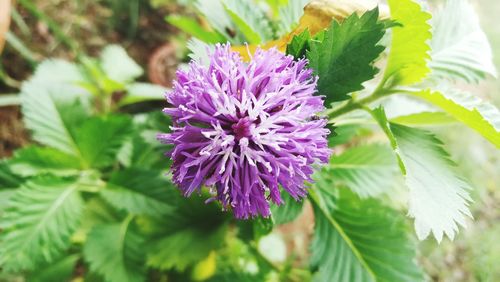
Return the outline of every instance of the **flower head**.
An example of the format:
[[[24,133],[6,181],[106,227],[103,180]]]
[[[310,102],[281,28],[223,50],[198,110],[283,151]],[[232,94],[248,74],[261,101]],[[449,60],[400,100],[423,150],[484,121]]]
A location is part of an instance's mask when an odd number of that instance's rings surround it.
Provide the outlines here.
[[[314,96],[317,80],[306,67],[307,60],[294,61],[293,57],[284,55],[275,49],[257,50],[249,63],[243,62],[239,54],[230,50],[230,45],[217,45],[211,57],[209,66],[202,66],[193,61],[187,71],[179,71],[172,91],[165,95],[170,106],[163,111],[171,116],[174,123],[171,133],[157,136],[163,143],[175,145],[169,154],[173,161],[172,169],[173,179],[186,197],[204,186],[211,187],[215,198],[227,209],[231,208],[237,218],[246,218],[261,215],[266,217],[270,215],[269,200],[279,205],[283,202],[280,195],[280,187],[298,201],[307,195],[305,181],[311,181],[314,163],[327,162],[331,153],[327,145],[326,135],[330,132],[325,128],[327,120],[317,118],[316,114],[324,110],[322,96]]]

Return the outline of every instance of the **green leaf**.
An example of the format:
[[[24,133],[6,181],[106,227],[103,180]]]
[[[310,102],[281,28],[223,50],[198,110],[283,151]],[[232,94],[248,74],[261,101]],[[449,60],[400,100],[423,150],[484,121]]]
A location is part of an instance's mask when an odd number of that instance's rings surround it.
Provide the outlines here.
[[[297,35],[294,35],[291,42],[287,45],[286,52],[287,55],[291,55],[296,59],[305,57],[307,53],[310,49],[310,44],[311,36],[308,30],[306,29],[301,33]]]
[[[264,41],[267,36],[265,32],[266,27],[262,26],[264,18],[260,18],[260,16],[255,13],[255,7],[251,8],[249,4],[243,1],[225,1],[224,8],[231,19],[234,23],[237,28],[246,39],[246,43],[253,44],[258,44]],[[258,29],[262,29],[263,32],[260,33]]]
[[[393,85],[409,85],[420,82],[426,77],[430,70],[427,65],[427,61],[430,57],[429,55],[430,47],[427,42],[432,38],[431,27],[428,22],[431,18],[430,14],[422,10],[421,5],[412,0],[389,0],[388,2],[391,12],[391,18],[402,25],[399,27],[395,27],[392,31],[392,42],[386,70],[384,76],[384,81],[389,81]]]
[[[123,99],[119,101],[119,105],[123,106],[136,103],[148,101],[163,100],[165,99],[164,96],[168,89],[158,85],[146,83],[133,83],[126,86],[126,91],[127,91],[126,95]]]
[[[1,233],[0,238],[0,262],[7,271],[33,270],[38,264],[50,263],[57,259],[70,246],[70,237],[79,225],[83,207],[83,203],[78,191],[78,183],[73,179],[66,179],[47,176],[34,179],[24,184],[11,199],[9,205],[2,215],[0,222]]]
[[[137,114],[135,117],[135,121],[142,130],[147,130],[154,131],[155,134],[159,132],[166,133],[171,132],[171,128],[173,124],[171,119],[171,117],[160,111],[154,111],[156,112],[151,112],[144,115],[139,118]],[[152,144],[158,144],[156,137],[155,140],[144,140],[147,141],[152,142]]]
[[[334,21],[324,35],[324,40],[320,41],[316,40],[311,41],[311,48],[307,55],[310,62],[309,66],[314,70],[315,75],[319,75],[318,88],[319,93],[326,96],[326,104],[351,98],[347,94],[364,89],[362,83],[373,78],[378,70],[373,64],[385,48],[378,44],[385,33],[385,28],[384,24],[378,21],[378,8],[366,13],[360,17],[356,14],[351,15],[341,23]]]
[[[431,43],[432,51],[431,55],[432,59],[429,64],[432,70],[431,76],[441,78],[447,78],[455,80],[463,80],[467,82],[477,82],[482,79],[488,74],[496,77],[497,72],[493,63],[493,57],[491,47],[487,37],[481,28],[478,17],[474,11],[474,7],[465,0],[448,0],[442,11],[441,10],[432,22],[434,29]]]
[[[40,143],[60,150],[66,153],[79,157],[80,153],[74,137],[71,133],[70,128],[78,126],[81,121],[86,118],[87,114],[86,109],[79,103],[76,102],[60,101],[64,99],[59,96],[63,93],[71,94],[72,88],[57,87],[57,84],[52,87],[46,87],[33,81],[24,82],[21,92],[22,111],[25,123],[27,128],[32,131],[33,139]]]
[[[8,206],[10,199],[17,191],[16,189],[3,189],[1,190],[0,191],[0,217],[1,217],[4,210]]]
[[[225,35],[230,42],[234,42],[233,38],[230,34],[229,30],[235,30],[230,16],[226,12],[222,0],[196,0],[195,5],[197,9],[205,18],[212,27],[221,34]]]
[[[328,138],[328,143],[329,147],[334,147],[340,145],[345,144],[352,140],[353,138],[362,137],[369,135],[372,131],[370,128],[364,125],[356,124],[349,124],[345,125],[335,126],[333,130],[331,129],[332,132],[335,132],[335,135],[331,134]]]
[[[189,55],[190,58],[200,64],[206,66],[208,66],[210,62],[210,54],[213,54],[215,47],[214,45],[208,44],[199,40],[195,38],[191,38],[187,43],[187,47],[191,53]]]
[[[429,132],[400,125],[391,124],[391,129],[398,142],[401,157],[406,169],[406,183],[410,190],[409,201],[409,215],[415,218],[415,227],[418,238],[425,239],[431,231],[435,238],[440,242],[444,232],[449,238],[453,239],[458,229],[457,224],[465,226],[465,216],[472,216],[468,208],[468,202],[471,201],[468,192],[472,187],[461,177],[449,155],[443,148],[443,143]]]
[[[79,254],[74,254],[65,257],[55,262],[40,268],[32,272],[28,277],[27,281],[34,282],[62,281],[70,281],[76,266],[77,262],[80,258]]]
[[[82,83],[86,82],[85,76],[77,65],[60,59],[49,59],[45,60],[37,66],[34,76],[29,80],[33,83],[40,85],[49,86],[62,83],[67,84],[78,85]],[[84,89],[80,89],[81,92]]]
[[[169,150],[170,146],[162,144],[157,141],[156,136],[159,132],[166,133],[171,132],[170,127],[172,123],[169,117],[160,111],[155,111],[145,114],[136,114],[134,117],[134,127],[138,129],[128,141],[125,144],[120,151],[118,158],[121,163],[127,167],[147,167],[151,169],[163,170],[170,165],[168,165],[171,160],[165,157],[164,153]]]
[[[424,112],[421,112],[413,114],[406,115],[400,116],[395,117],[390,120],[391,122],[412,127],[440,126],[449,124],[456,123],[456,120],[448,114],[444,112],[433,112],[428,111]]]
[[[446,112],[451,116],[471,128],[475,130],[498,148],[500,148],[500,111],[494,106],[489,103],[484,102],[479,98],[473,95],[452,90],[441,93],[436,91],[425,90],[418,92],[413,92],[412,94],[440,108]]]
[[[294,200],[288,193],[284,192],[281,195],[284,202],[281,206],[273,205],[271,207],[272,217],[275,223],[275,224],[279,225],[291,222],[297,218],[301,213],[303,209],[304,204],[305,200],[299,201]]]
[[[154,249],[157,248],[155,253],[151,251],[148,260],[148,265],[152,267],[162,269],[164,270],[174,268],[180,271],[184,270],[191,265],[206,257],[211,251],[220,247],[224,241],[225,228],[220,227],[206,233],[205,231],[194,229],[181,229],[169,235],[157,240],[153,241],[152,245]]]
[[[117,82],[122,83],[126,83],[132,81],[143,74],[143,70],[127,53],[123,47],[116,45],[107,45],[103,50],[100,57],[100,65],[105,74],[111,79]]]
[[[382,205],[374,199],[366,200],[361,200],[354,195],[343,190],[339,198],[334,198],[329,194],[318,192],[312,194],[313,206],[315,217],[315,230],[311,248],[312,255],[311,260],[312,265],[319,268],[314,281],[424,281],[422,270],[415,263],[416,251],[416,246],[408,236],[404,218],[395,211]],[[326,202],[334,203],[333,209]]]
[[[271,270],[268,263],[266,266],[262,261],[263,260],[256,257],[256,253],[258,250],[256,246],[250,246],[232,235],[226,238],[225,246],[217,252],[217,270],[213,278],[206,280],[212,282],[245,282],[266,281],[266,277]]]
[[[86,166],[96,168],[102,168],[113,164],[116,160],[116,155],[124,143],[125,139],[130,135],[132,127],[131,119],[126,116],[113,115],[115,116],[99,117],[94,117],[87,120],[82,124],[80,128],[75,129],[76,142]]]
[[[253,5],[249,1],[229,0],[224,0],[224,8],[238,29],[245,37],[248,41],[249,44],[258,44],[273,39],[273,33],[270,27],[270,24],[264,13],[258,5]]]
[[[224,237],[227,229],[226,218],[219,208],[212,204],[205,204],[201,198],[190,198],[179,201],[177,211],[156,220],[153,226],[157,226],[150,239],[148,239],[149,244],[147,260],[148,266],[164,270],[174,268],[180,271],[184,270],[189,266],[207,257],[211,251],[215,250],[221,247],[224,242]]]
[[[391,149],[387,146],[379,144],[373,144],[359,146],[348,149],[341,154],[331,158],[330,163],[325,169],[324,173],[334,184],[347,187],[363,198],[368,197],[375,197],[388,191],[399,183],[397,176],[399,172],[396,160]]]
[[[127,167],[135,167],[139,168],[143,167],[147,167],[151,169],[156,169],[160,170],[169,166],[165,164],[167,164],[170,160],[164,156],[165,151],[167,151],[167,147],[158,146],[162,144],[151,144],[151,142],[148,143],[143,137],[137,135],[133,136],[131,140],[127,141],[120,151],[117,157],[121,164]]]
[[[266,276],[260,273],[251,273],[243,272],[239,269],[228,269],[218,270],[214,277],[211,277],[208,282],[249,282],[262,281],[266,281]]]
[[[249,243],[253,242],[257,242],[263,237],[270,234],[273,230],[275,223],[273,218],[264,218],[258,217],[256,218],[239,221],[236,224],[238,230],[237,234],[239,239],[243,240],[245,242]]]
[[[147,215],[160,217],[174,211],[178,192],[172,184],[163,177],[160,172],[143,169],[128,169],[116,172],[112,175],[107,187],[101,193],[104,199],[118,209],[125,210],[132,214]]]
[[[17,174],[24,176],[34,176],[40,174],[49,173],[60,176],[68,176],[78,174],[82,167],[79,159],[73,156],[52,148],[31,146],[30,147],[26,147],[16,151],[13,158],[9,163],[11,169],[17,172]]]
[[[101,225],[106,225],[115,224],[116,222],[120,222],[123,218],[123,212],[117,210],[101,197],[93,197],[86,202],[81,224],[79,228],[72,237],[72,242],[76,243],[83,244],[86,240],[90,231],[96,226]]]
[[[28,81],[23,83],[21,93],[28,92],[35,98],[41,92],[46,92],[51,94],[53,100],[60,104],[64,104],[73,103],[75,99],[90,98],[92,93],[88,89],[91,84],[86,75],[85,69],[75,64],[59,59],[47,59],[37,66],[35,73]],[[22,96],[21,97],[21,103],[23,103]]]
[[[201,26],[197,21],[191,18],[183,16],[174,15],[170,15],[165,18],[167,22],[183,31],[184,32],[193,36],[207,43],[214,44],[219,42],[223,43],[227,40],[224,36],[217,32],[208,31]]]
[[[118,81],[114,80],[105,73],[102,66],[102,62],[95,58],[85,56],[81,56],[79,60],[85,72],[86,77],[89,83],[82,85],[96,97],[103,96],[108,96],[117,91],[123,91],[125,87],[125,82]]]
[[[83,252],[85,260],[90,266],[90,270],[103,276],[105,281],[114,282],[126,282],[145,281],[146,276],[146,272],[144,268],[144,237],[139,234],[135,229],[132,221],[132,217],[128,217],[121,223],[95,226],[90,232],[83,248]]]
[[[409,189],[409,215],[415,219],[415,228],[418,238],[423,240],[432,232],[437,241],[441,241],[444,233],[452,240],[458,231],[458,225],[465,226],[465,216],[471,216],[468,205],[471,200],[468,193],[471,188],[469,184],[461,177],[456,168],[456,164],[451,160],[449,154],[443,149],[443,143],[428,131],[394,124],[388,122],[383,108],[379,108],[373,112],[373,116],[379,123],[386,133],[391,142],[392,146],[400,161],[400,166],[405,177],[406,185]]]
[[[20,186],[24,180],[10,169],[8,164],[9,163],[4,160],[0,160],[0,189],[7,188],[16,188]]]
[[[279,8],[280,19],[278,23],[278,35],[284,35],[288,33],[298,24],[300,19],[304,12],[304,8],[309,1],[310,0],[288,0],[287,5]]]

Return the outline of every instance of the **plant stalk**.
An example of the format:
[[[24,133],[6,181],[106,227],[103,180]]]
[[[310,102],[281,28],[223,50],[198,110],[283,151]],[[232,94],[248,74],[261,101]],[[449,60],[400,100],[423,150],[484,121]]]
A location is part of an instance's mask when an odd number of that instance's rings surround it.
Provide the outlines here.
[[[379,86],[372,94],[368,96],[357,101],[353,99],[346,104],[336,109],[328,114],[330,120],[353,111],[356,110],[361,109],[370,104],[384,97],[394,94],[398,93],[407,92],[407,90],[401,89],[386,89]]]

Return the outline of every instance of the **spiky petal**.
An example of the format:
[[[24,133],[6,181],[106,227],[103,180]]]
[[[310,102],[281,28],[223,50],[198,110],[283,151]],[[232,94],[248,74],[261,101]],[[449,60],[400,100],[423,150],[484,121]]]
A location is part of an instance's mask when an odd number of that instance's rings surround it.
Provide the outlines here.
[[[265,217],[270,215],[269,201],[281,205],[280,187],[298,201],[307,195],[305,181],[312,182],[313,165],[327,162],[331,153],[326,140],[329,131],[325,128],[327,120],[317,118],[317,114],[324,110],[322,96],[315,96],[317,79],[307,67],[307,60],[294,61],[293,57],[284,55],[275,49],[257,50],[249,63],[243,62],[239,54],[232,52],[229,45],[217,45],[208,67],[192,62],[186,71],[179,71],[172,91],[165,95],[170,106],[163,111],[173,118],[172,133],[158,135],[163,143],[175,145],[169,155],[173,160],[172,169],[173,179],[185,196],[189,196],[203,186],[211,187],[215,198],[227,209],[232,209],[237,218],[247,218],[261,215]]]

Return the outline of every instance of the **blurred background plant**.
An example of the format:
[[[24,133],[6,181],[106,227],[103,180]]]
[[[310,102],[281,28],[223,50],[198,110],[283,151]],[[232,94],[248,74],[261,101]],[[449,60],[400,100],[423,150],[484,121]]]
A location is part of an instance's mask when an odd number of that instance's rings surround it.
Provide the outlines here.
[[[244,6],[229,0],[224,8],[216,6],[214,1],[166,0],[87,0],[77,1],[55,0],[0,0],[0,46],[5,43],[0,59],[0,158],[11,158],[15,149],[26,148],[17,152],[17,167],[28,173],[26,179],[55,164],[41,163],[37,168],[23,160],[23,156],[42,149],[33,146],[19,108],[22,99],[17,93],[24,92],[27,98],[33,100],[31,129],[35,128],[37,108],[47,102],[37,96],[40,89],[51,83],[77,83],[93,98],[82,101],[87,118],[98,114],[121,115],[123,123],[134,128],[128,151],[111,150],[109,158],[117,158],[119,164],[97,159],[87,167],[62,166],[66,180],[75,185],[103,185],[94,183],[101,175],[119,190],[134,180],[125,178],[138,166],[155,169],[155,178],[166,165],[151,155],[160,156],[163,149],[147,142],[155,132],[168,130],[161,123],[169,123],[160,116],[148,112],[161,110],[163,103],[154,102],[174,77],[175,70],[189,60],[188,51],[206,47],[198,40],[190,40],[189,33],[207,41],[217,42],[226,39],[233,43],[263,43],[286,34],[296,25],[306,1],[292,1],[298,5],[286,5],[287,0],[259,0]],[[123,226],[135,232],[144,232],[152,243],[148,245],[154,258],[148,257],[148,265],[155,269],[147,274],[154,281],[185,281],[190,280],[227,281],[306,281],[310,279],[307,270],[308,248],[313,228],[311,207],[305,206],[297,220],[271,231],[266,221],[257,221],[247,226],[239,226],[239,234],[224,215],[209,207],[199,213],[212,213],[215,227],[230,229],[223,239],[219,231],[201,224],[201,232],[191,230],[203,220],[188,212],[183,227],[164,226],[163,230],[155,230],[155,218],[148,216],[147,208],[124,212],[127,197],[114,203],[111,195],[83,189],[81,196],[86,205],[82,227],[87,229],[72,236],[70,254],[42,272],[27,272],[20,276],[1,271],[0,280],[55,281],[54,274],[75,279],[120,281],[121,277],[108,277],[116,265],[90,264],[91,272],[87,271],[88,261],[97,252],[102,252],[113,244]],[[497,265],[500,261],[500,230],[498,226],[500,219],[500,155],[498,149],[470,130],[458,125],[448,125],[431,128],[450,145],[452,155],[474,185],[472,210],[474,218],[452,243],[446,240],[439,244],[430,239],[419,244],[419,260],[433,281],[499,281],[500,275]],[[496,67],[500,70],[500,28],[496,18],[500,2],[492,0],[471,1],[479,14],[481,24],[492,43]],[[500,81],[489,78],[475,87],[463,86],[500,108]],[[360,137],[381,138],[368,129],[344,126],[346,141],[337,140],[341,150],[363,142]],[[183,246],[181,239],[161,242],[161,238],[170,237],[169,228],[188,229],[185,234],[194,246]],[[84,135],[87,129],[94,136],[101,133],[90,123],[78,134],[83,121],[72,121],[68,130],[76,135]],[[37,178],[28,183],[33,187],[68,185],[57,180]],[[84,249],[85,260],[72,248],[79,248],[87,236],[105,238],[110,241],[95,241]],[[48,58],[58,58],[78,62],[69,66],[79,77],[68,77],[68,67],[59,61],[43,61]],[[216,251],[203,248],[203,244],[226,239],[226,246]],[[142,262],[117,262],[121,266],[130,267],[130,273],[142,273],[135,268]],[[269,16],[265,19],[256,17],[245,9],[261,9]],[[272,271],[278,264],[289,270],[283,278]],[[11,191],[2,189],[0,199],[0,206],[11,195]],[[428,4],[433,11],[445,1],[435,0]],[[201,248],[200,254],[185,253],[188,248]],[[103,220],[115,223],[99,229]],[[109,122],[92,120],[103,128]],[[20,185],[21,180],[13,178],[9,184]],[[158,179],[158,185],[168,185],[167,180]],[[146,206],[154,205],[146,194]],[[171,218],[172,222],[183,222],[183,218]],[[177,209],[190,209],[189,202]],[[30,113],[24,110],[24,119],[30,119]],[[207,240],[206,233],[213,234],[213,241]],[[251,240],[255,245],[242,244],[244,240]],[[92,226],[98,226],[89,234],[84,236]],[[158,209],[172,208],[162,203]],[[181,244],[176,254],[175,244]],[[135,152],[134,145],[143,149]],[[97,144],[82,144],[88,147]],[[79,181],[70,178],[79,176]]]

